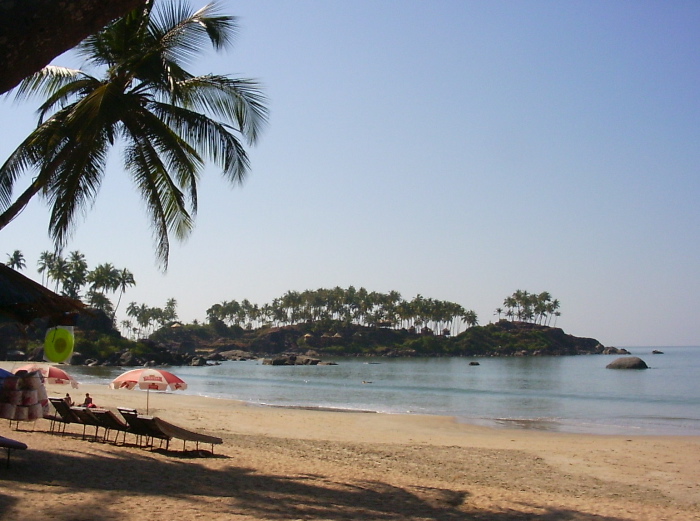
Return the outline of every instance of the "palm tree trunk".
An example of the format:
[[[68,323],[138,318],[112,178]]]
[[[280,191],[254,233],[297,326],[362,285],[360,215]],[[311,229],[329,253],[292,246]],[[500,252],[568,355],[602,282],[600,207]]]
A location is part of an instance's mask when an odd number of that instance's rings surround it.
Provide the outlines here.
[[[114,322],[115,321],[116,313],[121,301],[124,291],[122,290],[120,293],[117,304],[114,309],[112,317],[112,321]]]
[[[0,32],[4,37],[0,43],[0,53],[3,57],[3,74],[0,78],[0,93],[3,93],[17,85],[21,80],[45,66],[55,57],[76,45],[87,36],[93,34],[113,20],[144,4],[144,0],[112,0],[108,2],[94,2],[94,0],[73,0],[69,3],[50,0],[15,1],[4,0],[0,2],[3,14],[0,20]]]

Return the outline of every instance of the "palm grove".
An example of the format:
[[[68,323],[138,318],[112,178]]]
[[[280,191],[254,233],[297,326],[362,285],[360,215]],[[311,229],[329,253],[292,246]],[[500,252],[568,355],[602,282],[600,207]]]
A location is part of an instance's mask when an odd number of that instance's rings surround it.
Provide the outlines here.
[[[477,313],[453,302],[420,296],[405,301],[398,291],[378,292],[352,286],[345,288],[336,288],[299,291],[289,290],[271,302],[260,305],[247,299],[225,301],[211,305],[206,312],[208,322],[213,325],[222,324],[250,330],[262,327],[278,327],[308,322],[402,329],[417,333],[434,333],[453,336],[460,333],[463,324],[471,328],[479,323]],[[85,300],[90,306],[102,310],[114,319],[125,290],[137,284],[129,269],[117,269],[110,263],[101,264],[89,271],[84,254],[74,250],[67,258],[46,251],[41,254],[36,270],[42,277],[42,282],[53,283],[56,290],[67,296]],[[497,308],[494,314],[515,321],[550,325],[552,320],[560,316],[560,303],[547,292],[535,293],[518,290],[503,300],[503,307]],[[131,301],[125,311],[130,318],[119,323],[128,336],[142,336],[177,320],[177,301],[171,297],[162,308]],[[7,266],[21,271],[27,267],[22,251],[16,250],[7,256]],[[116,306],[107,296],[108,292],[119,294]]]
[[[37,271],[41,276],[41,284],[53,287],[54,291],[71,298],[82,300],[89,306],[103,311],[114,320],[118,308],[125,291],[136,284],[133,274],[126,268],[119,269],[110,263],[103,263],[90,270],[84,254],[77,250],[71,252],[67,257],[47,251],[42,252],[37,263]],[[7,255],[7,266],[16,270],[22,270],[26,268],[26,262],[24,256],[20,250],[16,250],[12,253]],[[116,306],[107,295],[118,293]]]
[[[548,325],[561,314],[559,300],[552,298],[549,292],[534,293],[518,290],[504,299],[503,306],[496,309],[499,325],[508,323],[502,316],[515,323],[521,333],[514,335],[506,332],[509,328],[497,327],[493,323],[480,329],[476,312],[453,302],[425,297],[420,294],[409,300],[403,299],[398,291],[378,292],[352,286],[345,288],[337,287],[300,291],[289,290],[271,302],[260,305],[247,299],[229,300],[214,304],[206,310],[207,324],[199,324],[196,320],[182,329],[201,337],[241,338],[245,331],[256,335],[290,326],[297,329],[302,336],[304,332],[327,333],[365,330],[369,331],[392,330],[401,336],[356,339],[349,345],[344,341],[328,344],[327,349],[337,354],[379,354],[392,347],[405,354],[444,355],[500,353],[505,347],[506,353],[547,348],[547,342],[534,331],[523,336],[521,328],[527,324]],[[116,311],[126,290],[137,283],[128,269],[118,269],[108,262],[89,270],[84,255],[75,250],[66,258],[47,252],[42,252],[36,270],[46,282],[65,295],[83,299],[91,306],[105,312],[114,328]],[[149,337],[163,340],[173,338],[171,324],[179,324],[176,299],[170,297],[162,308],[132,301],[126,307],[127,318],[119,323],[124,336],[133,341]],[[83,338],[80,348],[95,356],[106,356],[121,349],[133,349],[124,343],[125,339],[101,337],[90,342]],[[20,250],[7,255],[7,266],[17,270],[26,269],[26,262]],[[117,302],[114,306],[107,294],[118,294]],[[459,344],[434,343],[453,339]],[[143,351],[143,346],[134,345],[134,349]],[[297,341],[304,345],[304,340],[300,335]]]

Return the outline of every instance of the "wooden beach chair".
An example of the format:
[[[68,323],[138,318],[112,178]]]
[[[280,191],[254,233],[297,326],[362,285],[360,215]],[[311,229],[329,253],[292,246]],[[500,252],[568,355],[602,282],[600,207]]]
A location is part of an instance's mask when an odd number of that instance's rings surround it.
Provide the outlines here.
[[[135,435],[137,445],[145,447],[149,447],[153,448],[155,439],[159,439],[161,448],[164,440],[166,443],[166,451],[169,446],[170,437],[158,429],[153,422],[148,421],[150,417],[143,416],[138,414],[137,410],[126,408],[117,408],[124,419],[129,426],[129,432]]]
[[[136,410],[120,408],[118,409],[130,426],[130,432],[135,433],[152,441],[154,438],[166,441],[166,451],[169,447],[169,443],[171,439],[179,439],[183,441],[183,451],[185,451],[187,441],[195,442],[198,451],[200,443],[211,445],[211,451],[213,455],[213,445],[218,444],[222,444],[223,440],[220,438],[192,431],[172,424],[158,417],[139,415]]]
[[[129,424],[121,419],[110,410],[104,409],[93,409],[89,411],[105,430],[103,441],[110,441],[109,436],[111,431],[115,431],[116,433],[114,440],[115,446],[118,442],[119,434],[123,432],[123,444],[125,444],[126,436],[127,432],[130,432]]]
[[[95,427],[95,433],[92,438],[93,441],[97,441],[100,429],[102,425],[92,412],[92,410],[88,407],[77,407],[73,406],[70,409],[78,418],[83,426],[83,440],[87,436],[86,431],[88,427]]]
[[[96,428],[93,437],[93,441],[97,441],[99,432],[99,429],[102,425],[92,413],[90,408],[73,406],[69,408],[79,420],[79,421],[83,426],[83,434],[82,439],[85,439],[87,435],[86,430],[88,426]]]
[[[82,424],[82,422],[71,409],[69,405],[61,398],[48,398],[57,413],[58,414],[54,415],[48,414],[43,417],[51,421],[50,432],[56,432],[56,424],[62,425],[61,434],[65,434],[65,429],[67,425],[73,423]]]
[[[202,443],[207,444],[211,446],[211,452],[213,455],[215,444],[222,444],[223,440],[217,437],[203,434],[185,429],[172,424],[158,417],[153,417],[152,421],[159,430],[171,438],[179,439],[183,441],[183,451],[186,451],[186,444],[188,441],[195,442],[196,446],[196,450],[199,450],[199,444]]]

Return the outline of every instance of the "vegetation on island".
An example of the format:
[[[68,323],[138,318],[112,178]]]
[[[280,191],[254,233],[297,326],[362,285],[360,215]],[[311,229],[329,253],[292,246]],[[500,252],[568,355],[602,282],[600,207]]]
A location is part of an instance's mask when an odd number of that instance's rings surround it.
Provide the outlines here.
[[[284,353],[323,356],[481,356],[546,355],[600,353],[604,348],[597,340],[574,337],[551,325],[561,314],[559,301],[546,292],[532,293],[518,289],[493,312],[498,322],[480,326],[476,312],[456,303],[417,295],[407,301],[397,290],[384,293],[351,286],[288,292],[261,306],[247,299],[223,301],[209,306],[205,323],[179,321],[176,299],[168,299],[162,308],[132,301],[126,307],[127,318],[119,323],[124,335],[117,330],[114,315],[124,292],[137,283],[128,269],[115,269],[109,262],[90,270],[83,254],[75,250],[67,258],[43,252],[37,266],[43,282],[53,285],[62,294],[84,299],[92,307],[76,321],[76,349],[80,354],[76,361],[90,360],[118,364],[128,362],[189,363],[194,356],[216,358],[235,352],[237,356],[263,356]],[[7,345],[29,351],[39,348],[48,322],[44,319],[31,326],[24,338],[0,329],[0,337]],[[18,270],[27,268],[22,252],[16,250],[7,256],[7,265]],[[117,306],[112,305],[107,292],[118,293]]]

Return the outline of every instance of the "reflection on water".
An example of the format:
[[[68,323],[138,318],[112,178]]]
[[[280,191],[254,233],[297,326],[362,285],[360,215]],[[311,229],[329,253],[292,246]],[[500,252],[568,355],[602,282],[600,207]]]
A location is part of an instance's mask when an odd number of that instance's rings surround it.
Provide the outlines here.
[[[629,347],[632,353],[645,359],[652,369],[641,371],[617,371],[604,368],[614,357],[604,356],[480,358],[478,366],[469,366],[470,358],[401,359],[336,359],[336,366],[265,366],[259,361],[229,362],[207,367],[177,367],[172,370],[188,382],[187,393],[247,401],[254,404],[396,413],[414,413],[456,416],[460,421],[531,429],[610,433],[681,434],[700,434],[700,390],[695,382],[700,368],[700,348],[662,348],[664,355],[649,355],[651,348],[644,348],[644,354]],[[95,367],[75,367],[70,370],[84,383],[107,384],[125,369],[119,368]]]

